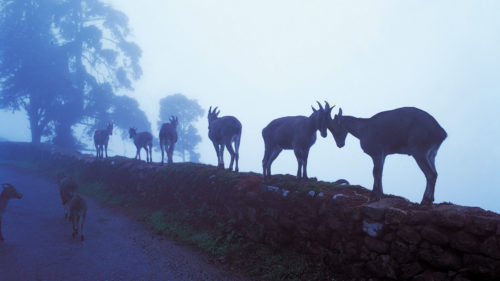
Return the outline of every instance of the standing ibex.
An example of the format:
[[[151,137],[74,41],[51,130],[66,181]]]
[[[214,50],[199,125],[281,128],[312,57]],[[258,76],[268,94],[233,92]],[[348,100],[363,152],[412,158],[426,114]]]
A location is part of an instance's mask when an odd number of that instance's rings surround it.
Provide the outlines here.
[[[164,151],[166,151],[168,159],[168,164],[172,164],[173,162],[172,160],[175,143],[176,143],[178,139],[177,130],[178,118],[173,116],[169,118],[170,123],[164,123],[161,128],[159,134],[160,147],[162,155],[161,166],[164,162]]]
[[[84,239],[84,223],[86,218],[87,208],[87,203],[79,194],[75,194],[71,200],[69,204],[70,212],[69,218],[72,223],[73,230],[72,237],[75,238],[80,231],[80,238],[82,242]]]
[[[3,183],[2,186],[3,189],[0,195],[0,241],[4,241],[4,238],[2,234],[2,226],[1,228],[2,221],[2,217],[4,213],[9,199],[11,199],[15,198],[20,199],[22,198],[22,194],[18,192],[15,188],[15,187],[8,183]]]
[[[153,138],[151,133],[147,132],[141,132],[137,133],[135,128],[130,128],[129,131],[129,137],[133,139],[137,150],[135,158],[141,160],[140,156],[140,152],[141,148],[144,148],[146,152],[147,162],[152,162],[152,140]]]
[[[238,119],[232,116],[217,117],[220,111],[218,111],[216,106],[213,111],[210,106],[208,113],[209,132],[208,135],[214,146],[218,160],[218,167],[224,169],[224,159],[223,155],[224,151],[224,146],[226,147],[231,156],[229,170],[232,170],[234,161],[236,162],[235,171],[238,172],[239,149],[242,129],[242,125]],[[233,151],[232,143],[234,143],[234,149]]]
[[[351,134],[360,140],[362,150],[372,158],[374,166],[373,171],[374,183],[371,196],[371,200],[379,200],[383,194],[382,181],[382,174],[385,157],[390,154],[405,154],[413,156],[426,178],[427,182],[426,189],[421,204],[428,205],[434,201],[434,191],[437,175],[435,164],[435,157],[441,144],[447,136],[446,132],[430,114],[417,108],[406,107],[378,113],[370,118],[358,118],[342,115],[342,108],[329,123],[329,128],[339,148],[344,147],[347,133]]]
[[[312,106],[313,112],[310,117],[300,116],[291,116],[279,118],[272,121],[262,130],[262,134],[265,145],[265,152],[262,162],[264,179],[271,177],[271,165],[283,149],[293,149],[298,162],[297,179],[299,180],[302,178],[307,179],[307,161],[310,148],[316,141],[316,131],[319,130],[324,139],[327,135],[327,130],[328,120],[331,119],[330,114],[332,109],[326,101],[324,109],[318,101],[319,109],[317,110]]]
[[[113,123],[109,123],[106,129],[102,130],[96,130],[94,134],[94,142],[96,149],[96,158],[103,158],[103,149],[105,152],[106,158],[108,157],[107,153],[107,149],[109,140],[109,136],[112,135],[113,127]]]
[[[78,189],[78,185],[72,178],[67,176],[63,174],[59,174],[58,177],[59,192],[64,210],[64,216],[65,218],[69,218],[70,208],[70,203]]]

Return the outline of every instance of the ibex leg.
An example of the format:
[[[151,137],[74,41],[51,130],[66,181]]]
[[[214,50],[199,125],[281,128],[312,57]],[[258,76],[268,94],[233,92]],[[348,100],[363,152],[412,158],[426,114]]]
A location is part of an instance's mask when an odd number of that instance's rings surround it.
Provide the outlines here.
[[[294,150],[294,153],[296,157],[298,165],[297,174],[296,176],[297,180],[300,180],[302,175],[302,170],[303,162],[301,152],[298,150]]]
[[[0,215],[0,241],[4,241],[4,239],[2,233],[2,226],[1,228],[2,222],[2,218]]]
[[[149,163],[149,151],[147,146],[145,146],[144,149],[146,153],[146,162]]]
[[[99,158],[99,147],[96,143],[95,145],[96,151],[96,158]]]
[[[227,169],[232,170],[233,168],[233,166],[235,157],[235,153],[232,147],[231,141],[227,142],[226,141],[226,145],[225,143],[227,149],[229,153],[231,158],[229,168]]]
[[[218,163],[218,168],[220,168],[221,166],[221,156],[220,145],[214,142],[213,141],[213,145],[216,152]],[[222,163],[222,168],[223,168],[223,164]]]
[[[264,156],[262,162],[263,173],[263,177],[265,180],[268,175],[267,172],[267,164],[268,164],[271,152],[271,149],[266,146],[265,149]]]
[[[172,143],[171,143],[168,148],[167,154],[168,158],[168,163],[171,164],[173,163],[173,158],[172,160],[173,156],[174,146],[176,144]]]
[[[238,164],[239,160],[239,151],[240,141],[240,137],[237,137],[235,140],[235,159],[236,163],[235,170],[237,173],[239,170]]]
[[[80,227],[81,241],[84,241],[84,225],[86,214],[83,214],[80,218]]]
[[[107,142],[105,145],[104,143],[104,149],[106,158],[108,158],[107,150],[108,146]],[[101,158],[103,158],[102,145],[101,147]]]
[[[424,174],[427,182],[426,187],[423,198],[421,202],[422,205],[431,205],[434,200],[434,191],[435,185],[437,178],[437,172],[433,169],[429,159],[423,155],[414,156],[414,157],[418,165]]]
[[[78,233],[78,227],[77,216],[73,214],[71,217],[72,225],[73,229],[72,238],[76,238],[76,237]]]
[[[164,148],[165,150],[164,144],[160,143],[160,148],[162,157],[161,161],[161,165],[163,165],[164,161]],[[168,156],[168,150],[167,152],[167,158]]]
[[[373,189],[372,191],[370,200],[372,201],[376,201],[380,200],[383,194],[382,179],[383,168],[385,160],[385,156],[383,155],[375,155],[377,156],[372,156],[373,164],[374,164],[373,171],[374,182]]]
[[[271,166],[273,162],[278,156],[282,150],[281,148],[274,148],[271,153],[268,161],[267,168],[267,175],[270,179],[271,175]]]
[[[141,160],[140,155],[140,150],[142,149],[138,148],[137,148],[136,152],[136,156],[135,159]]]
[[[302,161],[303,161],[303,172],[302,174],[304,179],[308,179],[307,172],[307,165],[308,155],[309,151],[307,149],[304,153]]]
[[[149,146],[147,150],[147,155],[149,155],[149,158],[147,162],[152,163],[152,148]]]

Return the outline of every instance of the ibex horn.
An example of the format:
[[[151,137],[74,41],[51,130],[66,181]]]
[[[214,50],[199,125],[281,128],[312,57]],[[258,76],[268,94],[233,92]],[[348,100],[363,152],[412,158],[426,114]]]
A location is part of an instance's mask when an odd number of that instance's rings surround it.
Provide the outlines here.
[[[334,105],[330,107],[329,103],[326,101],[325,102],[325,106],[326,108],[324,109],[332,111],[330,110],[333,109],[335,107],[335,103]]]
[[[322,110],[324,110],[322,106],[319,102],[318,100],[317,102],[319,106],[319,109]]]

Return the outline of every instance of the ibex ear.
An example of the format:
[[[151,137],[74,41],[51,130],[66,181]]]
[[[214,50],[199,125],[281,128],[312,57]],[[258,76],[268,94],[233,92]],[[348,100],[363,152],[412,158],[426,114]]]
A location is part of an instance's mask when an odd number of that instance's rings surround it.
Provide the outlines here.
[[[208,113],[210,115],[212,113],[211,110],[212,107],[210,105]]]
[[[341,117],[342,115],[342,108],[339,108],[339,111],[338,116]]]
[[[317,111],[312,105],[311,107],[314,113],[317,112]]]

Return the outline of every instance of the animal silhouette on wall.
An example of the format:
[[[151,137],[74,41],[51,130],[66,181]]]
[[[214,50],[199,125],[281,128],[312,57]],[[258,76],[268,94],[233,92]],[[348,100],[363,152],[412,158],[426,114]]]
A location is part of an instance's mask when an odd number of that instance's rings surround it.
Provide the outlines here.
[[[348,133],[359,139],[362,150],[371,157],[374,165],[373,170],[374,183],[371,197],[372,201],[379,200],[383,194],[382,181],[382,172],[386,156],[392,154],[404,154],[411,155],[416,161],[426,178],[427,184],[421,204],[430,205],[434,200],[434,192],[437,175],[435,164],[435,157],[440,146],[447,136],[445,131],[431,115],[424,111],[413,107],[405,107],[387,111],[381,112],[369,118],[358,118],[350,116],[343,116],[341,107],[334,118],[329,120],[329,129],[333,136],[338,147],[343,147]]]
[[[209,130],[208,135],[214,146],[218,160],[218,167],[224,169],[224,160],[223,155],[224,151],[224,147],[226,147],[231,157],[229,168],[229,170],[233,170],[233,164],[235,161],[235,171],[238,172],[239,150],[242,128],[240,121],[236,118],[232,116],[228,116],[218,117],[220,111],[217,110],[218,106],[213,109],[210,106],[208,113],[208,128]],[[232,145],[234,142],[234,150]]]
[[[276,159],[283,149],[292,149],[298,162],[297,179],[307,179],[307,161],[310,148],[316,142],[316,131],[320,131],[321,135],[324,139],[327,135],[328,122],[331,118],[330,115],[332,108],[326,101],[324,109],[318,101],[319,110],[312,107],[313,112],[309,117],[303,116],[289,116],[276,119],[270,122],[262,131],[262,135],[265,145],[265,150],[262,162],[263,172],[263,178],[267,179],[271,177],[271,168],[272,162]]]
[[[172,164],[174,160],[172,160],[175,144],[178,139],[177,129],[178,121],[178,117],[171,116],[168,123],[163,123],[160,130],[159,134],[160,148],[162,156],[161,165],[163,165],[164,161],[164,152],[166,151],[168,159],[168,164]]]

